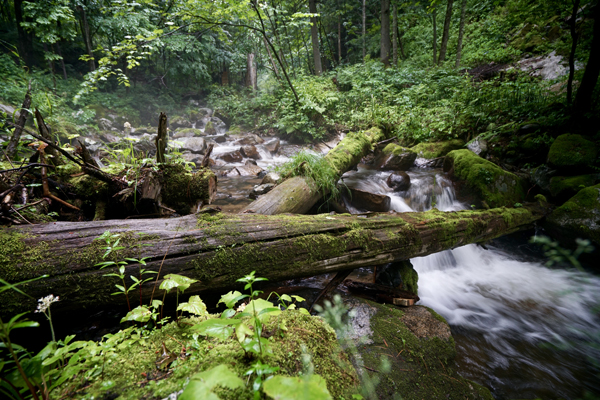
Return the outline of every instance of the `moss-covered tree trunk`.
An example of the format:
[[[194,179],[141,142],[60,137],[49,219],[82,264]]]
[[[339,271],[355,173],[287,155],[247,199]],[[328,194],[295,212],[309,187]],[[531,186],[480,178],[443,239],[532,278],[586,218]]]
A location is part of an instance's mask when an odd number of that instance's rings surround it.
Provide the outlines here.
[[[276,216],[202,213],[179,218],[138,220],[116,220],[74,223],[58,222],[52,224],[17,227],[0,230],[0,278],[10,282],[18,282],[48,274],[48,278],[19,286],[31,299],[8,290],[0,295],[3,315],[35,309],[35,299],[51,294],[60,296],[61,300],[52,311],[119,303],[125,305],[124,295],[111,296],[120,280],[104,274],[116,272],[109,268],[101,270],[95,264],[106,260],[119,261],[129,257],[147,257],[146,270],[160,271],[160,279],[170,273],[181,274],[201,281],[189,288],[186,293],[229,290],[236,285],[236,280],[252,271],[273,281],[289,279],[374,265],[426,255],[475,242],[482,242],[517,230],[542,217],[546,211],[540,206],[533,205],[514,209],[501,208],[484,211],[441,212],[436,210],[418,213],[376,214],[368,218],[343,215],[280,215]],[[102,259],[107,243],[97,238],[107,231],[119,235],[122,249],[113,251],[106,259]],[[129,265],[124,275],[138,277],[138,265]],[[145,283],[142,295],[148,300],[153,290],[153,283]]]
[[[285,181],[246,207],[242,212],[269,215],[288,213],[306,213],[324,195],[318,188],[317,184],[312,179],[303,177],[295,177]],[[372,147],[376,143],[386,138],[379,128],[372,128],[366,132],[350,133],[333,149],[324,157],[335,170],[339,178],[344,173],[359,163]]]

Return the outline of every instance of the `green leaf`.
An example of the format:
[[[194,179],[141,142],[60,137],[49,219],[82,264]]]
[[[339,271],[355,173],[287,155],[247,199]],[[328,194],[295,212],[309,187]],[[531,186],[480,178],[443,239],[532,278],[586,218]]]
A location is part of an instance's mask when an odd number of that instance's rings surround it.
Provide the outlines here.
[[[246,336],[250,336],[254,335],[254,332],[244,323],[240,323],[236,328],[236,335],[239,342],[241,343],[245,340]]]
[[[218,366],[206,371],[196,374],[191,378],[190,382],[178,399],[181,400],[194,400],[198,399],[215,400],[219,400],[219,398],[216,394],[212,393],[212,389],[217,386],[224,387],[233,390],[244,386],[244,381],[222,364]]]
[[[222,303],[224,303],[227,308],[233,308],[238,301],[246,297],[247,297],[247,295],[243,295],[238,291],[231,291],[226,294],[221,296],[221,298],[217,304]]]
[[[144,306],[139,306],[129,312],[126,316],[122,318],[120,322],[122,323],[127,321],[146,322],[151,318],[152,314],[148,308]]]
[[[204,316],[208,315],[207,311],[206,306],[197,294],[196,296],[191,296],[187,303],[182,303],[178,305],[177,311],[181,310],[186,311],[192,314],[200,316]]]
[[[190,285],[198,281],[199,280],[192,279],[181,275],[173,274],[169,274],[164,277],[165,278],[159,287],[160,289],[164,290],[169,291],[175,287],[183,293],[185,289],[189,288]]]
[[[234,330],[233,326],[241,323],[241,320],[223,319],[208,319],[192,327],[191,330],[200,334],[209,336],[225,340],[232,335]]]
[[[327,388],[325,379],[318,375],[312,375],[305,377],[287,377],[279,375],[267,380],[263,385],[263,391],[269,396],[277,400],[332,400],[332,397]]]

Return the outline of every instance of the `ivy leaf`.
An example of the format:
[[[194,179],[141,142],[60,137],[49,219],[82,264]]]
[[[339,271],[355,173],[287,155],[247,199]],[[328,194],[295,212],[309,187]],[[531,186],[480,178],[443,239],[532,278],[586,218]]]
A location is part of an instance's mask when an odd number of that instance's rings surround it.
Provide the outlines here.
[[[269,396],[276,400],[332,400],[332,397],[327,388],[325,379],[318,375],[312,375],[305,377],[287,377],[279,375],[267,380],[263,385],[263,391]]]
[[[182,303],[178,305],[177,311],[181,310],[186,311],[192,314],[200,316],[204,316],[208,315],[207,311],[206,306],[197,294],[196,296],[191,296],[187,303]]]
[[[191,284],[198,282],[198,280],[192,279],[181,275],[175,274],[167,274],[164,280],[159,287],[160,289],[164,290],[169,291],[175,287],[183,293],[185,289],[189,288]]]
[[[238,301],[246,297],[248,297],[247,295],[243,295],[238,291],[230,291],[230,292],[222,296],[221,297],[221,298],[217,304],[222,303],[224,303],[227,308],[233,308]]]

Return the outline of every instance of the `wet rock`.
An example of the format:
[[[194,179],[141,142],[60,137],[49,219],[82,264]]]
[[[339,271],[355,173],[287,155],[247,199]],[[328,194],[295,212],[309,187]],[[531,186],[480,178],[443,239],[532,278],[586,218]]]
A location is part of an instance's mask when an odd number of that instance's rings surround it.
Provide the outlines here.
[[[464,149],[462,150],[455,150],[447,154],[444,163],[444,171],[449,172],[457,178],[466,182],[468,187],[480,200],[493,208],[503,206],[512,207],[515,203],[522,202],[525,198],[527,185],[525,180],[514,174],[504,170],[495,164],[478,156],[469,150]]]
[[[12,119],[13,115],[13,113],[15,114],[15,118],[19,118],[18,117],[19,112],[15,113],[15,108],[11,106],[3,104],[0,103],[0,112],[2,112],[6,114],[7,116],[7,118]]]
[[[235,151],[231,151],[229,152],[223,153],[217,156],[217,158],[224,160],[223,161],[231,163],[232,162],[240,162],[244,159],[243,158],[240,152],[241,151],[236,150]]]
[[[218,118],[213,116],[210,119],[207,123],[207,127],[210,123],[215,133],[212,134],[219,134],[221,135],[226,133],[227,129],[225,122]]]
[[[227,135],[218,135],[212,138],[216,143],[223,143],[227,141]]]
[[[257,160],[252,159],[248,159],[247,161],[246,159],[245,165],[254,165],[254,166],[258,165],[256,161]]]
[[[280,179],[280,175],[274,172],[269,172],[264,176],[262,181],[261,184],[267,184],[271,183],[273,184],[277,184]]]
[[[545,164],[544,164],[534,169],[531,175],[531,179],[535,185],[537,185],[543,192],[550,193],[550,181],[552,177],[556,175],[557,171],[549,167]]]
[[[113,122],[110,120],[106,118],[100,118],[97,124],[100,130],[105,131],[110,131],[113,127]]]
[[[262,158],[254,145],[246,145],[241,147],[240,151],[243,156],[249,158],[251,158],[257,160]]]
[[[100,139],[105,143],[116,143],[122,140],[122,138],[121,137],[116,135],[112,132],[101,132],[99,135]]]
[[[581,190],[561,206],[556,209],[546,218],[551,231],[556,232],[561,237],[563,237],[570,242],[575,238],[586,238],[594,241],[596,245],[600,245],[600,185],[596,185]]]
[[[406,171],[412,167],[417,156],[417,153],[411,150],[392,143],[391,143],[386,146],[376,158],[375,164],[379,169],[386,170],[391,170]]]
[[[255,199],[259,196],[263,194],[267,193],[275,187],[275,184],[269,183],[266,184],[256,185],[253,189],[249,196],[251,199]]]
[[[249,133],[247,133],[244,137],[236,141],[235,144],[244,145],[255,145],[264,143],[264,140],[257,135]]]
[[[376,283],[394,287],[404,290],[415,295],[418,295],[418,274],[409,259],[404,261],[394,262],[377,267]]]
[[[587,187],[592,186],[600,182],[600,174],[590,174],[586,175],[581,175],[569,177],[559,176],[555,176],[550,179],[548,187],[550,194],[560,202],[564,201],[572,197],[581,190]]]
[[[184,137],[186,138],[181,138],[176,141],[175,146],[180,145],[182,150],[191,152],[196,153],[204,153],[206,147],[206,143],[204,139],[200,137]]]
[[[208,121],[205,126],[204,129],[204,133],[207,135],[216,135],[217,133],[217,132],[212,122],[213,121]]]
[[[174,138],[187,137],[201,136],[205,136],[205,133],[200,130],[201,129],[191,128],[178,128],[173,135]]]
[[[279,151],[280,145],[280,140],[278,139],[274,139],[264,144],[265,148],[270,152],[273,154],[277,153]]]
[[[560,170],[567,171],[573,171],[590,166],[595,162],[598,152],[594,142],[588,140],[581,135],[573,134],[565,134],[557,137],[551,146],[547,158],[547,162],[550,167]]]
[[[170,128],[174,130],[180,128],[192,128],[192,123],[186,118],[179,116],[175,116],[171,118],[170,119],[169,124]]]
[[[156,147],[154,142],[155,141],[144,138],[133,144],[134,150],[137,152],[141,152],[145,154],[148,156],[154,155],[156,152]]]
[[[248,166],[248,164],[237,168],[241,176],[258,176],[263,170],[262,168],[256,165],[249,164]]]
[[[391,200],[388,196],[379,194],[372,193],[356,189],[350,189],[351,195],[351,204],[358,209],[363,210],[375,212],[387,212],[389,209]]]
[[[198,112],[199,119],[206,118],[206,117],[210,118],[213,114],[213,110],[209,108],[200,108],[196,111]]]
[[[484,158],[487,153],[488,148],[487,141],[484,139],[478,137],[472,141],[467,145],[467,148],[476,154]]]
[[[230,177],[236,177],[241,176],[240,172],[237,167],[235,167],[230,170],[223,173],[223,176]]]
[[[410,176],[405,172],[396,172],[389,175],[386,181],[388,186],[395,191],[404,191],[409,189],[411,183],[410,180]]]
[[[417,153],[418,157],[426,158],[427,159],[431,159],[445,156],[450,151],[459,149],[464,147],[465,143],[459,139],[452,140],[439,142],[425,143],[421,143],[411,148],[411,150]]]

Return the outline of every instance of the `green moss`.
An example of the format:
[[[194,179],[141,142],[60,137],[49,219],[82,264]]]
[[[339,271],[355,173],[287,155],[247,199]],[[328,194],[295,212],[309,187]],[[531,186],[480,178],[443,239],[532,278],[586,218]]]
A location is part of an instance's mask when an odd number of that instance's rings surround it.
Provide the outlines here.
[[[410,149],[417,153],[419,157],[422,157],[427,159],[431,159],[440,157],[445,156],[448,152],[462,148],[465,144],[463,140],[457,139],[446,141],[441,142],[425,143],[420,143]]]
[[[179,134],[183,135],[191,133],[195,136],[203,136],[204,134],[200,129],[190,128],[180,128],[175,131],[175,134]]]
[[[567,169],[592,165],[595,161],[597,156],[597,149],[594,143],[577,134],[565,134],[559,136],[553,143],[550,148],[547,161],[552,168]]]
[[[351,132],[332,150],[325,157],[336,170],[340,174],[358,163],[369,149],[371,149],[372,144],[384,139],[385,137],[379,128],[371,128],[370,130],[362,132]]]
[[[92,177],[86,174],[73,177],[69,176],[66,181],[72,186],[73,192],[79,196],[87,198],[96,198],[100,196],[106,196],[108,193],[108,184]]]
[[[465,181],[469,187],[483,201],[491,207],[511,206],[518,202],[522,202],[525,198],[526,193],[525,188],[525,182],[518,176],[502,169],[495,164],[478,156],[469,150],[454,150],[447,154],[443,169],[446,171],[452,170],[454,175],[458,178]]]
[[[600,185],[596,185],[581,190],[574,196],[553,212],[547,219],[549,223],[563,230],[567,231],[574,237],[588,238],[600,244]]]
[[[205,126],[205,128],[204,133],[207,135],[216,135],[216,130],[212,121],[208,121]]]
[[[205,319],[195,317],[181,321],[179,325],[172,323],[151,332],[142,338],[130,328],[106,339],[103,344],[90,344],[80,352],[82,356],[77,363],[85,371],[101,370],[102,374],[92,374],[92,378],[86,381],[75,376],[64,383],[53,393],[56,397],[83,398],[101,398],[108,396],[119,400],[149,398],[163,398],[184,388],[193,374],[224,364],[241,378],[256,360],[246,355],[234,336],[222,341],[214,338],[194,337],[189,327]],[[312,358],[315,373],[323,377],[333,397],[347,396],[356,389],[357,377],[352,367],[339,348],[334,331],[320,318],[307,316],[296,311],[286,311],[276,318],[271,318],[265,327],[265,332],[270,332],[269,343],[272,353],[263,362],[281,368],[278,373],[293,376],[301,374],[304,366],[300,360],[304,349]],[[163,343],[169,351],[179,356],[183,345],[185,358],[180,358],[170,366],[170,372],[158,370],[156,363],[160,356]],[[252,383],[245,387],[234,391],[217,390],[221,399],[252,399]],[[115,385],[106,385],[108,381]]]
[[[403,289],[416,295],[418,295],[418,273],[413,267],[410,261],[405,261],[400,268],[400,273],[403,285]]]
[[[182,164],[166,164],[161,167],[162,178],[161,179],[163,186],[161,193],[163,202],[169,207],[174,209],[180,214],[185,215],[196,211],[196,207],[199,202],[209,203],[210,197],[208,182],[210,177],[217,178],[209,168],[200,169],[194,174],[187,172]]]
[[[241,127],[238,125],[233,125],[229,128],[228,133],[228,134],[233,135],[240,135],[242,132]]]
[[[598,179],[598,175],[594,174],[587,175],[582,175],[570,177],[555,176],[550,179],[549,191],[553,197],[568,196],[572,196],[582,189],[594,185]]]
[[[391,143],[387,145],[386,145],[382,151],[382,155],[383,154],[387,156],[391,155],[395,155],[398,156],[408,152],[414,152],[412,149],[400,146],[396,144],[392,143]]]

